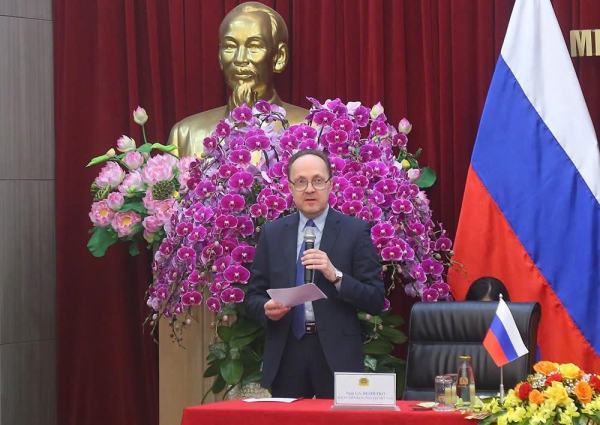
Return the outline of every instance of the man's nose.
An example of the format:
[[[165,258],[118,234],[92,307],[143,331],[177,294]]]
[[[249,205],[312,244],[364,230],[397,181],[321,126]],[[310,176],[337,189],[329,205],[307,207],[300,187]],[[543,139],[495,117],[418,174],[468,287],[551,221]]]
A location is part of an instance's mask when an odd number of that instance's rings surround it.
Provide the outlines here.
[[[247,49],[243,46],[240,46],[236,51],[234,58],[234,63],[248,63],[248,53]]]
[[[316,191],[314,187],[312,182],[310,180],[307,184],[307,189],[306,187],[305,192],[310,193],[312,193]]]

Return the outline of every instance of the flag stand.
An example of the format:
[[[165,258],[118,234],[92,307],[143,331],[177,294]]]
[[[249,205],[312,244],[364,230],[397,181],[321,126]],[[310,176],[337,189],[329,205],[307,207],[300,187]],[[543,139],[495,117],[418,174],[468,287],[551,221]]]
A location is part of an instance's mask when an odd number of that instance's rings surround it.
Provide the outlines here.
[[[504,400],[504,394],[503,375],[503,366],[501,366],[500,369],[500,403],[503,404]]]

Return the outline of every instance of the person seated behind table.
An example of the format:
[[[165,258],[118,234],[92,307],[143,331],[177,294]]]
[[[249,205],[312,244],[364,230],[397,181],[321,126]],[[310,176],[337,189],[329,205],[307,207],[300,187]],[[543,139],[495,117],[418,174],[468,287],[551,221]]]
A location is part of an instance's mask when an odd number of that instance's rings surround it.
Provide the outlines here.
[[[472,283],[466,295],[465,301],[499,301],[499,295],[502,294],[504,302],[509,302],[510,298],[507,289],[501,281],[493,277],[481,277]]]

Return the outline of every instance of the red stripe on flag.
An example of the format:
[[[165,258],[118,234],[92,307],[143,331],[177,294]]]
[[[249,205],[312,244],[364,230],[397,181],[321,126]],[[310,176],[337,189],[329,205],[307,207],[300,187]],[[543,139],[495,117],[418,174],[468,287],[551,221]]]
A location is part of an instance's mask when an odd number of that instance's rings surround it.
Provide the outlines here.
[[[538,341],[542,359],[560,363],[575,363],[587,372],[600,373],[600,358],[577,327],[549,284],[530,258],[495,202],[491,197],[472,168],[470,166],[456,238],[454,260],[464,265],[467,274],[451,269],[449,275],[449,281],[454,297],[458,300],[463,300],[471,283],[478,278],[484,276],[493,276],[503,281],[509,292],[511,301],[522,302],[540,302],[542,309],[541,323],[538,332]],[[576,285],[576,276],[572,284]]]
[[[483,342],[483,344],[486,349],[498,367],[500,367],[508,363],[508,360],[498,340],[493,332],[489,330]]]

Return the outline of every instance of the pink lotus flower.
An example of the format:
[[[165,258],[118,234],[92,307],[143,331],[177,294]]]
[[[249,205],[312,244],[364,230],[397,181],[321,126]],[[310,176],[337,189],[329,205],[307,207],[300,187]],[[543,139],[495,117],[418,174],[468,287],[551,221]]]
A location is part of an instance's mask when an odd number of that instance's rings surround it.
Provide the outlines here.
[[[98,202],[94,202],[92,205],[91,212],[89,213],[89,217],[92,222],[95,226],[103,228],[109,226],[115,214],[114,210],[110,208],[107,200],[103,200]]]
[[[421,174],[421,170],[417,168],[413,169],[409,169],[407,172],[407,174],[411,182],[415,182],[415,181],[419,180]]]
[[[160,181],[171,181],[174,177],[173,170],[173,166],[169,160],[167,159],[165,155],[159,155],[149,159],[143,171],[142,177],[144,182],[149,185],[152,185]]]
[[[408,135],[410,132],[412,128],[412,126],[409,121],[405,118],[404,118],[399,122],[398,126],[398,130],[402,133],[406,135]]]
[[[164,222],[153,215],[149,215],[143,219],[142,224],[143,226],[148,232],[153,234],[157,232],[161,229],[164,224]]]
[[[100,187],[110,186],[112,188],[117,188],[122,181],[125,177],[125,173],[121,167],[117,163],[113,161],[109,161],[101,170],[100,174],[98,176],[95,180],[96,184]]]
[[[118,187],[119,192],[120,192],[126,197],[133,197],[136,192],[141,192],[145,191],[146,187],[145,183],[143,182],[141,174],[138,172],[133,172],[126,175],[122,182]]]
[[[147,122],[148,118],[148,116],[144,108],[143,108],[139,106],[133,111],[133,118],[136,123],[142,126]]]
[[[124,153],[134,150],[136,146],[135,140],[125,135],[122,135],[117,141],[117,150]]]
[[[133,235],[137,230],[135,225],[141,222],[141,216],[137,213],[133,211],[123,212],[117,212],[111,222],[111,226],[117,231],[118,237],[124,237]]]
[[[143,165],[144,161],[144,159],[140,152],[134,151],[133,152],[129,152],[125,155],[124,160],[125,163],[130,169],[135,170],[139,168]]]
[[[108,195],[107,200],[108,206],[112,209],[116,211],[120,210],[122,207],[124,203],[124,199],[123,195],[119,192],[112,192]]]

